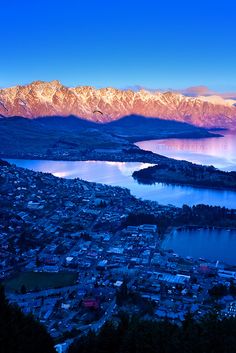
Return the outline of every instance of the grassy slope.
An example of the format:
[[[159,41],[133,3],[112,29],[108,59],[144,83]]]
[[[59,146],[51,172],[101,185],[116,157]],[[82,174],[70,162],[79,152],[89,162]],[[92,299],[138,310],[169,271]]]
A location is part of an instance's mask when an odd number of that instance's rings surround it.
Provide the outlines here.
[[[25,272],[19,274],[12,278],[5,281],[4,283],[6,290],[17,291],[21,290],[22,285],[25,285],[27,291],[38,289],[57,288],[72,285],[76,282],[77,277],[76,273],[68,272],[53,273],[33,272]]]

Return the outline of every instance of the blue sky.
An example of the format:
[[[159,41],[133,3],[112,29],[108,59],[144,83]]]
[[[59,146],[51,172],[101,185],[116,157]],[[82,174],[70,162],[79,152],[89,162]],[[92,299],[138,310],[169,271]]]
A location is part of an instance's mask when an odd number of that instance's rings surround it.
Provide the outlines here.
[[[236,6],[233,1],[205,0],[194,1],[122,0],[28,0],[1,0],[1,44],[0,67],[0,86],[5,87],[17,84],[24,84],[36,80],[49,80],[57,79],[67,86],[88,85],[99,87],[113,86],[121,88],[136,85],[152,88],[181,88],[198,85],[206,85],[215,90],[224,91],[236,91]]]

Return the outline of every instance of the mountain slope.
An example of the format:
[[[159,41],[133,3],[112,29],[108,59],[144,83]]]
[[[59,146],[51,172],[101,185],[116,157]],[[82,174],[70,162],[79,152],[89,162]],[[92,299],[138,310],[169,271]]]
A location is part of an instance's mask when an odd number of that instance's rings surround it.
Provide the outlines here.
[[[78,155],[84,150],[94,148],[115,148],[119,147],[121,148],[129,144],[126,140],[115,136],[112,136],[104,131],[100,131],[96,128],[96,124],[91,125],[91,123],[80,119],[76,119],[72,117],[65,119],[66,125],[61,124],[63,118],[57,117],[47,118],[43,118],[31,120],[19,117],[13,117],[11,118],[4,118],[0,119],[0,138],[1,142],[0,147],[0,155],[16,156],[35,155],[42,154],[47,155],[53,151],[55,155],[65,153],[69,153],[74,155]]]
[[[135,142],[146,139],[150,139],[171,138],[175,137],[182,138],[193,138],[210,137],[221,136],[219,135],[210,133],[205,129],[201,127],[197,127],[183,122],[179,122],[172,120],[164,120],[157,118],[145,117],[138,115],[129,115],[117,120],[107,123],[97,125],[102,130],[120,137],[126,138],[130,141],[135,141]]]
[[[112,122],[101,124],[78,118],[71,116],[65,118],[55,116],[30,119],[19,117],[0,118],[0,156],[17,157],[29,157],[34,158],[37,156],[47,158],[52,157],[57,158],[62,157],[68,159],[84,159],[86,154],[97,149],[105,149],[108,153],[115,149],[121,151],[128,148],[134,148],[131,142],[140,140],[170,137],[211,137],[220,135],[211,134],[203,128],[197,127],[184,123],[172,121],[168,121],[131,115]]]
[[[235,126],[236,120],[236,107],[233,100],[226,100],[221,97],[214,96],[188,97],[178,93],[168,92],[164,93],[141,90],[136,92],[131,90],[121,90],[110,88],[96,89],[92,87],[81,87],[69,88],[64,86],[58,81],[45,82],[41,81],[36,81],[28,85],[22,86],[17,86],[0,90],[0,115],[5,117],[16,116],[31,118],[42,116],[54,116],[52,115],[65,116],[72,115],[81,117],[85,119],[97,122],[105,122],[115,120],[126,115],[135,114],[146,116],[158,117],[167,120],[174,120],[188,123],[199,126],[210,127],[226,127],[231,128]]]

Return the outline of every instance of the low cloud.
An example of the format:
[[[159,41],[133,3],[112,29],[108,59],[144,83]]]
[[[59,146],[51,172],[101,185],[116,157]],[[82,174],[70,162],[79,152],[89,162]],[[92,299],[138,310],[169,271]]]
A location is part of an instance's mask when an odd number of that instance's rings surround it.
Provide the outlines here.
[[[216,95],[221,97],[225,99],[232,99],[236,100],[236,92],[225,92],[223,93],[212,90],[205,86],[204,85],[194,86],[182,89],[171,89],[173,88],[164,89],[156,88],[156,89],[143,86],[139,85],[134,85],[132,86],[128,86],[123,89],[128,90],[138,91],[142,90],[142,89],[153,93],[154,92],[167,92],[167,91],[176,93],[180,93],[186,96],[192,97],[205,96],[209,96]]]

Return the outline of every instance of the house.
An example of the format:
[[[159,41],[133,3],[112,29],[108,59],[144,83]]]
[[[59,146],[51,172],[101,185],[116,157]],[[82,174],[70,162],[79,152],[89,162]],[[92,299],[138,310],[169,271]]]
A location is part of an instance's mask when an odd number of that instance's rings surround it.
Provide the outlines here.
[[[144,225],[140,225],[139,229],[144,232],[152,233],[156,233],[157,231],[157,225],[149,224],[142,224]]]
[[[99,300],[94,298],[87,298],[83,299],[83,303],[82,301],[84,307],[87,308],[98,309],[100,305],[99,302]]]
[[[226,279],[234,279],[235,281],[236,277],[236,272],[232,271],[224,270],[219,270],[218,272],[218,276]]]

